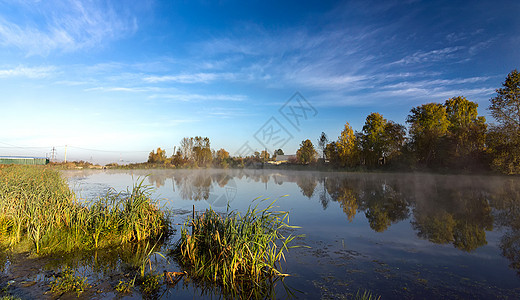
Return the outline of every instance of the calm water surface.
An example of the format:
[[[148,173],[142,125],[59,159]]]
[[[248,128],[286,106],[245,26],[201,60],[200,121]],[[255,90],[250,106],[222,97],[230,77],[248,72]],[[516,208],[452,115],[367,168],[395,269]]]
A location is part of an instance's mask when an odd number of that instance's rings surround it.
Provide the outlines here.
[[[520,299],[520,178],[413,174],[378,174],[303,172],[276,170],[148,170],[108,171],[63,171],[64,175],[81,200],[85,202],[107,194],[111,189],[125,192],[140,180],[154,187],[153,197],[159,200],[163,209],[168,211],[174,224],[184,223],[192,214],[192,206],[199,213],[210,207],[224,213],[229,210],[245,212],[250,205],[267,206],[269,201],[259,201],[264,198],[277,199],[276,205],[282,210],[289,211],[290,224],[302,227],[291,233],[306,235],[293,241],[293,245],[306,246],[292,249],[287,253],[283,271],[292,275],[273,287],[277,298],[288,298],[287,288],[300,299],[337,299],[348,298],[360,291],[368,290],[384,299],[427,299],[452,298],[477,299]],[[75,253],[44,258],[33,258],[19,254],[1,254],[2,277],[10,281],[15,293],[25,298],[49,297],[49,282],[59,269],[68,265],[87,278],[92,287],[81,296],[88,298],[121,298],[113,289],[120,280],[130,280],[136,273],[136,267],[147,259],[150,248],[146,245],[133,244],[85,253]],[[175,287],[163,283],[153,296],[164,299],[221,298],[218,288],[183,279]],[[154,253],[149,265],[157,272],[182,270],[168,254],[179,237],[180,225],[175,225],[173,235],[155,250],[167,255],[168,260]],[[142,295],[138,284],[127,297],[139,299]]]
[[[290,212],[290,224],[301,226],[294,234],[305,234],[293,244],[309,246],[289,250],[283,270],[292,275],[284,281],[298,298],[344,298],[366,289],[386,299],[419,298],[520,298],[520,178],[411,174],[382,174],[336,173],[260,170],[136,170],[130,171],[64,171],[71,186],[82,199],[92,199],[106,193],[110,187],[123,192],[140,178],[155,188],[154,197],[158,198],[164,208],[171,211],[174,223],[182,223],[191,215],[192,205],[199,212],[211,207],[224,213],[227,209],[243,212],[252,204],[267,205],[254,198],[278,199],[276,203],[279,208]],[[218,297],[218,292],[205,290],[192,283],[186,282],[173,288],[164,287],[163,298]],[[157,267],[179,272],[178,265],[157,259]],[[284,286],[276,286],[277,298],[287,298]],[[179,235],[175,233],[163,250],[172,245]]]

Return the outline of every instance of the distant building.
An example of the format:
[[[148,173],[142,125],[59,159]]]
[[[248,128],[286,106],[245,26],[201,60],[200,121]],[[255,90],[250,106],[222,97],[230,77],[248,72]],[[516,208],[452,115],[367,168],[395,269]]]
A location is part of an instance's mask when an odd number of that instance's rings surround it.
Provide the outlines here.
[[[45,165],[49,163],[49,159],[47,158],[36,157],[14,156],[0,156],[0,164],[9,164],[30,165]]]
[[[288,163],[292,160],[296,160],[296,155],[276,155],[274,161],[269,161],[268,163],[276,165],[284,164]]]

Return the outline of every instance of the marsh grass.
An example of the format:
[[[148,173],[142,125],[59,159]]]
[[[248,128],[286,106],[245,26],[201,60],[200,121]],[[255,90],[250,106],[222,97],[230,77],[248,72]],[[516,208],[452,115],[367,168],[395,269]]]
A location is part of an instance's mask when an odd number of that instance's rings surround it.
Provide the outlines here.
[[[124,195],[111,190],[107,195],[89,203],[79,203],[58,171],[42,167],[26,166],[0,167],[0,244],[10,247],[32,245],[30,250],[40,254],[97,249],[125,243],[159,239],[168,233],[167,217],[158,207],[158,203],[150,198],[151,188],[143,184],[144,178],[136,182],[132,189]]]
[[[288,212],[273,211],[275,200],[264,209],[259,209],[258,204],[253,208],[249,207],[244,216],[237,212],[233,212],[225,216],[220,215],[210,208],[185,224],[181,230],[181,237],[174,250],[173,254],[184,268],[188,271],[189,277],[199,281],[219,284],[223,289],[224,294],[231,293],[233,297],[247,298],[271,296],[273,283],[288,275],[282,273],[280,263],[285,260],[284,251],[288,250],[288,244],[297,236],[284,235],[289,229],[298,227],[288,225]]]

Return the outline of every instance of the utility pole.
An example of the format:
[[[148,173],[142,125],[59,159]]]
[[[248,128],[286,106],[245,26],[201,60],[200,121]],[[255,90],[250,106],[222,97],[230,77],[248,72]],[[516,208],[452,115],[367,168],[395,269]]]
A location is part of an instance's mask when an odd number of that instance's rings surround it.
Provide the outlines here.
[[[56,152],[56,150],[54,146],[51,151],[51,161],[55,162]]]
[[[67,161],[67,145],[65,145],[65,149],[64,160],[65,164]]]

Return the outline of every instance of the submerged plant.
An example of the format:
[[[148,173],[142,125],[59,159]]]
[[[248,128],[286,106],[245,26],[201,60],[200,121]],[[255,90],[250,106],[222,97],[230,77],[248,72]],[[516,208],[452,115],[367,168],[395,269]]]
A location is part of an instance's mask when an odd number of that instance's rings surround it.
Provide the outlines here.
[[[288,250],[288,244],[296,237],[291,235],[285,236],[282,232],[289,228],[299,228],[288,224],[288,212],[273,211],[274,200],[266,209],[259,209],[258,205],[253,208],[249,207],[247,211],[243,216],[235,211],[224,217],[220,215],[210,208],[190,222],[185,223],[181,231],[181,237],[173,253],[177,258],[180,264],[187,269],[190,277],[208,282],[216,283],[223,287],[225,293],[229,292],[246,297],[257,296],[270,292],[273,281],[288,275],[281,272],[280,262],[285,259],[284,251]]]

